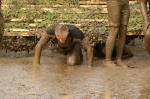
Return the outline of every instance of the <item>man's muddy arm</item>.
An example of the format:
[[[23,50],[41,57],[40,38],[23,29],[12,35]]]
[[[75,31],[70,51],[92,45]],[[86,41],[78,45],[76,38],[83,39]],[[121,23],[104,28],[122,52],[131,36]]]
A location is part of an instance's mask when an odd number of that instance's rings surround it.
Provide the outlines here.
[[[46,33],[44,33],[41,38],[37,44],[35,48],[35,53],[33,63],[34,65],[39,64],[40,64],[40,60],[41,54],[42,49],[46,43],[50,40],[50,36]]]
[[[94,51],[93,47],[89,47],[91,46],[87,47],[87,59],[88,67],[91,67],[93,65],[93,61],[94,53],[93,55]]]

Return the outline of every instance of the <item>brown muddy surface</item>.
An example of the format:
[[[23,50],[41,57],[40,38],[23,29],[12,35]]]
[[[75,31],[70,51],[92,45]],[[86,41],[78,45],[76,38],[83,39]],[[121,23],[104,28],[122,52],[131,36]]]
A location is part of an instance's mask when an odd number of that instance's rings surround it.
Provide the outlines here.
[[[33,52],[28,55],[24,52],[17,53],[11,52],[5,53],[5,51],[1,51],[0,58],[0,99],[150,99],[150,58],[141,43],[136,42],[136,46],[132,46],[131,49],[134,53],[134,57],[130,58],[131,59],[124,60],[126,64],[131,65],[137,68],[130,68],[126,69],[122,68],[111,68],[103,66],[102,59],[96,59],[92,68],[88,68],[84,62],[82,66],[69,66],[65,64],[65,56],[57,54],[48,50],[44,50],[42,54],[42,58],[41,65],[37,69],[35,76],[35,78],[33,78],[32,64]]]

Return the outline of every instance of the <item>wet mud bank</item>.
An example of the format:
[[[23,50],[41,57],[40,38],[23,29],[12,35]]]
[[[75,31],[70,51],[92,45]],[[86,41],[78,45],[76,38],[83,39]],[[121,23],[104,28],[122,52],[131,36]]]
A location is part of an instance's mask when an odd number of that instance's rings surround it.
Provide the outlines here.
[[[9,52],[8,51],[6,55],[3,50],[0,56],[0,99],[150,99],[150,78],[149,74],[150,70],[150,57],[145,50],[143,46],[135,46],[130,48],[134,54],[134,57],[130,58],[131,59],[124,60],[127,65],[132,65],[137,68],[130,68],[126,69],[120,68],[111,68],[103,66],[102,59],[95,59],[93,68],[88,68],[85,63],[79,66],[70,66],[66,65],[65,60],[66,60],[65,56],[61,55],[57,53],[53,53],[50,51],[45,49],[42,54],[41,65],[39,65],[37,70],[35,79],[32,78],[32,60],[34,52],[35,51],[31,51],[28,55],[26,52]]]

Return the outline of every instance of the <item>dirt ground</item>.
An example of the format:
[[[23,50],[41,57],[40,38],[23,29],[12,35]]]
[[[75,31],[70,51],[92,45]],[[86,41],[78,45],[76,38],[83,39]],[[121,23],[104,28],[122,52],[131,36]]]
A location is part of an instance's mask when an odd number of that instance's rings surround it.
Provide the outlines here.
[[[11,52],[5,53],[5,51],[1,51],[0,58],[0,99],[150,99],[150,57],[145,50],[140,40],[135,46],[131,46],[131,49],[135,56],[129,59],[124,60],[127,65],[131,65],[137,68],[130,68],[126,69],[118,67],[113,69],[108,67],[103,66],[102,59],[95,59],[94,64],[95,65],[91,68],[86,67],[85,60],[82,66],[69,66],[65,64],[65,56],[54,53],[49,50],[44,50],[42,54],[42,59],[41,64],[38,68],[36,72],[35,78],[33,80],[32,62],[33,54],[33,50],[28,56],[23,52],[17,52],[19,53]]]

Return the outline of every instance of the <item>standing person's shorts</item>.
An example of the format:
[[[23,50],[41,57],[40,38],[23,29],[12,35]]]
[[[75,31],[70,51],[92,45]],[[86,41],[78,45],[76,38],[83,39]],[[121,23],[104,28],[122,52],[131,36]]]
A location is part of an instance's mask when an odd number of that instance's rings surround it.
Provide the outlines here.
[[[110,26],[117,27],[121,25],[127,25],[129,20],[130,11],[129,6],[129,1],[127,0],[107,0],[108,15],[109,21]]]

